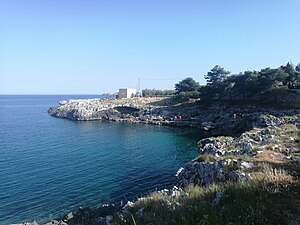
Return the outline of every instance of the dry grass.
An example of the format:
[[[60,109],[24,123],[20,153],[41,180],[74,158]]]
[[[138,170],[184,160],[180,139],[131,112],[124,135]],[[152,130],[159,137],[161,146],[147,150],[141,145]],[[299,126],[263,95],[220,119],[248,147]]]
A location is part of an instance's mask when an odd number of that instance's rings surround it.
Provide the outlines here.
[[[195,161],[202,162],[214,162],[216,161],[216,157],[210,154],[205,154],[198,156],[195,160]]]
[[[131,212],[133,216],[134,220],[129,218],[126,222],[120,220],[118,224],[134,224],[141,225],[160,224],[158,225],[171,224],[177,225],[218,224],[289,224],[291,218],[297,221],[297,217],[299,196],[291,194],[290,188],[296,183],[295,179],[285,170],[281,168],[274,168],[270,163],[259,163],[257,171],[253,172],[253,179],[248,181],[232,182],[213,184],[207,187],[193,186],[188,187],[185,191],[188,193],[188,197],[177,197],[173,198],[157,192],[153,193],[148,197],[139,200]],[[213,203],[217,192],[223,192],[223,196],[218,204]],[[144,218],[139,218],[135,213],[139,208],[144,208]],[[167,208],[165,202],[172,204],[178,203],[178,207],[173,209]]]
[[[284,154],[283,153],[275,152],[271,150],[264,150],[264,151],[257,153],[257,155],[253,157],[253,161],[256,162],[264,162],[276,164],[282,164],[287,162],[282,158],[284,158]]]
[[[294,177],[290,175],[287,171],[282,168],[277,168],[268,163],[264,162],[263,163],[259,163],[256,168],[257,172],[253,173],[253,176],[255,176],[257,180],[258,179],[262,179],[267,183],[271,183],[276,185],[274,186],[278,186],[281,184],[285,184],[285,185],[293,182],[294,178]]]

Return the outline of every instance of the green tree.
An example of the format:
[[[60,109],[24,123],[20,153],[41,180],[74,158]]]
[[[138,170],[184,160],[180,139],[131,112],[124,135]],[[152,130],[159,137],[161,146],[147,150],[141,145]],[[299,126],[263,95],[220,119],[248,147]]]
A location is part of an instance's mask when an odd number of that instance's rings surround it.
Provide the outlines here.
[[[299,72],[300,74],[300,62],[295,68],[296,72]]]
[[[282,69],[287,75],[287,76],[284,82],[288,87],[288,88],[292,89],[295,88],[298,78],[297,76],[297,72],[294,67],[291,63],[287,63],[286,66],[281,66],[280,69]]]
[[[230,73],[231,72],[227,71],[222,67],[218,65],[216,65],[213,69],[205,75],[205,78],[207,82],[207,86],[209,86],[204,91],[214,98],[217,95],[219,99],[220,100],[221,100],[224,93],[225,92],[229,90],[230,88],[231,83],[229,82],[225,82],[226,79]]]
[[[189,77],[188,77],[176,84],[175,85],[175,89],[177,94],[183,92],[196,92],[194,91],[198,92],[200,88],[201,87],[199,83],[194,80],[193,78]]]
[[[239,96],[242,94],[244,102],[247,98],[247,97],[252,95],[256,93],[257,91],[256,85],[257,81],[257,75],[256,71],[246,71],[237,75],[233,75],[228,78],[229,82],[230,80],[233,84],[231,92],[233,92],[237,95]]]
[[[277,103],[277,96],[280,89],[284,86],[287,79],[289,75],[285,72],[284,67],[278,67],[280,68],[273,69],[267,68],[263,69],[259,72],[258,77],[257,87],[256,87],[260,93],[262,100],[262,94],[265,93],[270,93],[274,96],[275,104]]]
[[[279,67],[281,68],[273,69],[267,68],[263,69],[259,72],[258,79],[257,88],[262,92],[267,92],[271,90],[277,89],[281,86],[287,84],[288,86],[291,85],[287,83],[287,80],[289,80],[289,75],[286,71],[284,67]]]
[[[216,65],[212,70],[205,75],[205,79],[206,79],[208,85],[214,85],[222,82],[225,81],[225,80],[230,73],[231,72],[227,71],[222,67],[218,65]]]
[[[268,67],[264,69],[263,69],[259,72],[258,79],[257,88],[258,88],[260,92],[265,92],[270,90],[274,84],[275,83],[275,79],[276,69],[272,69]]]
[[[298,88],[299,90],[300,86],[300,62],[295,68],[296,73],[295,77],[296,75],[296,88]]]

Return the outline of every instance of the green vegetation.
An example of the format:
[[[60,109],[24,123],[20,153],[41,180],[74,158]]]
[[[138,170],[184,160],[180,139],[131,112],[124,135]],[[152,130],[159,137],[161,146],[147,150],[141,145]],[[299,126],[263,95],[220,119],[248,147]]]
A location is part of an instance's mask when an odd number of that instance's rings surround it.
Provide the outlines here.
[[[237,100],[243,100],[244,102],[249,100],[270,101],[270,100],[276,103],[280,94],[285,91],[295,89],[300,87],[300,76],[299,65],[295,68],[292,64],[288,63],[285,65],[275,69],[267,68],[257,71],[246,71],[239,74],[235,74],[228,76],[229,72],[218,66],[214,68],[206,75],[207,85],[201,89],[201,97],[204,99],[214,100],[218,99]]]
[[[174,90],[166,90],[150,89],[145,89],[143,90],[142,91],[142,96],[145,97],[161,96],[170,96],[175,94],[177,92]]]
[[[300,63],[296,66],[290,63],[288,63],[277,68],[265,68],[258,71],[245,71],[238,74],[232,74],[221,66],[217,65],[213,68],[204,76],[206,80],[207,84],[203,87],[196,81],[192,77],[188,77],[175,84],[175,90],[168,90],[146,89],[142,90],[142,97],[165,96],[175,96],[175,100],[180,103],[189,101],[191,99],[200,99],[201,104],[208,105],[214,102],[218,102],[234,104],[244,104],[242,103],[258,105],[274,105],[287,104],[291,106],[293,100],[289,95],[296,89],[300,89]]]
[[[199,83],[194,80],[193,78],[189,77],[188,77],[176,84],[175,85],[175,89],[177,94],[184,92],[192,92],[199,91],[200,87],[201,87]]]
[[[203,155],[199,155],[195,160],[199,162],[215,162],[216,160],[216,159],[213,155],[209,154],[201,154]]]
[[[202,103],[211,103],[217,101],[225,101],[233,103],[238,103],[242,102],[247,103],[263,104],[268,103],[279,103],[282,96],[286,95],[290,91],[297,89],[300,89],[300,63],[296,67],[290,63],[287,64],[274,69],[268,68],[261,69],[260,71],[245,71],[238,74],[234,74],[230,75],[230,72],[218,65],[217,65],[206,74],[205,77],[207,84],[201,87],[193,78],[189,77],[181,81],[175,85],[176,95],[177,93],[177,99],[182,102],[192,98],[201,98]]]
[[[195,98],[199,98],[200,94],[200,88],[201,88],[200,84],[190,77],[188,77],[183,80],[176,84],[175,83],[176,96],[176,100],[179,102],[185,102],[192,98],[197,99]]]
[[[188,92],[181,92],[177,94],[175,98],[177,102],[186,102],[190,100],[191,99],[198,99],[200,96],[200,92],[198,91],[192,91]]]
[[[294,191],[288,190],[287,185],[291,184],[291,178],[286,170],[280,169],[275,169],[268,164],[263,163],[259,166],[260,170],[252,180],[245,181],[214,184],[207,187],[194,186],[186,189],[188,196],[183,197],[179,196],[175,197],[170,197],[158,192],[152,193],[149,197],[140,199],[131,211],[133,212],[144,207],[144,217],[140,218],[134,213],[125,221],[119,221],[118,224],[133,224],[144,225],[142,224],[179,225],[185,224],[188,225],[205,224],[209,225],[218,224],[289,224],[290,215],[300,212],[298,206],[290,200],[299,194],[299,190],[296,185],[290,187]],[[221,192],[223,196],[217,204],[214,202],[216,195]],[[166,205],[176,205],[176,207],[166,207]]]
[[[231,72],[227,71],[223,68],[218,65],[216,65],[212,70],[205,75],[205,79],[207,80],[207,86],[202,88],[203,89],[205,94],[208,98],[212,98],[214,96],[212,95],[218,94],[218,97],[221,101],[224,90],[228,89],[228,84],[229,83],[225,82],[227,78],[230,73]]]

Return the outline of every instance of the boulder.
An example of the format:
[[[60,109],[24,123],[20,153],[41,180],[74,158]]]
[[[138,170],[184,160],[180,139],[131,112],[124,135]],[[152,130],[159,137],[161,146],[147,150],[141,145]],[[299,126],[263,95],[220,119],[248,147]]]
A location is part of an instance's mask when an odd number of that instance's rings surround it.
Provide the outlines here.
[[[206,144],[202,149],[199,150],[203,153],[201,154],[210,154],[214,155],[218,152],[218,148],[213,144],[211,143]]]
[[[221,161],[211,162],[201,162],[193,161],[189,163],[184,167],[184,169],[178,175],[177,179],[178,185],[182,187],[186,187],[189,185],[200,185],[205,186],[210,184],[214,182],[219,182],[224,180],[223,167]]]
[[[210,144],[214,145],[217,149],[223,149],[227,147],[228,146],[233,143],[234,139],[233,137],[225,136],[221,136],[219,137],[215,137],[205,138],[199,141],[198,143],[198,147],[200,148],[204,148],[206,146],[204,145]]]
[[[284,123],[284,119],[277,117],[273,115],[267,114],[262,114],[264,115],[260,115],[255,122],[255,123],[254,127],[277,127]]]
[[[74,216],[72,212],[68,213],[65,217],[64,221],[66,222],[74,218]]]
[[[227,180],[236,180],[244,178],[249,179],[252,177],[244,171],[254,166],[254,163],[233,159],[221,159],[223,160],[218,160],[214,162],[204,162],[192,161],[186,164],[184,168],[178,173],[177,178],[177,185],[180,187],[186,187],[190,185],[195,185],[206,186],[210,184],[219,182],[223,182]]]
[[[134,202],[128,201],[122,209],[124,212],[127,212],[136,205],[135,204]]]

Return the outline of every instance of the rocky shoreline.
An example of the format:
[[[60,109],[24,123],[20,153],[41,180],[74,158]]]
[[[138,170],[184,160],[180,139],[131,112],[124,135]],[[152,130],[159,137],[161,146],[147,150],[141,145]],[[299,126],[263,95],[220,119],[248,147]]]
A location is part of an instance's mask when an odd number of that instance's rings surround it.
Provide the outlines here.
[[[157,192],[160,197],[158,201],[160,206],[172,211],[179,209],[182,203],[173,199],[183,199],[188,198],[187,188],[194,185],[205,186],[218,183],[235,182],[252,180],[262,166],[261,162],[268,162],[273,164],[282,165],[286,163],[294,165],[300,165],[300,150],[299,146],[300,140],[300,112],[296,110],[286,110],[260,109],[254,107],[242,108],[235,107],[215,106],[201,111],[197,105],[186,105],[175,106],[157,105],[152,101],[141,103],[136,101],[120,102],[113,100],[91,99],[93,100],[78,100],[62,101],[60,106],[49,108],[49,115],[74,120],[104,120],[176,126],[190,126],[206,132],[213,137],[204,138],[198,142],[200,156],[179,169],[176,175],[177,181],[172,189],[165,189]],[[133,218],[143,221],[147,210],[141,204],[151,197],[147,196],[121,205],[104,205],[96,209],[86,208],[80,208],[75,212],[71,212],[59,219],[51,221],[45,225],[103,224],[107,225],[118,224],[125,224]],[[223,197],[223,192],[218,191],[211,204],[218,204]],[[38,225],[34,221],[25,225]]]
[[[289,121],[282,120],[281,117],[292,116],[300,113],[300,110],[281,110],[265,109],[254,107],[228,107],[221,105],[214,105],[206,109],[202,108],[195,102],[180,104],[176,104],[172,98],[158,97],[150,98],[114,99],[95,99],[75,100],[61,101],[59,106],[49,108],[48,113],[52,116],[71,120],[80,121],[100,120],[107,121],[136,123],[182,127],[190,127],[199,129],[199,131],[206,132],[208,136],[231,135],[236,135],[241,133],[254,127],[258,127],[284,123]]]

